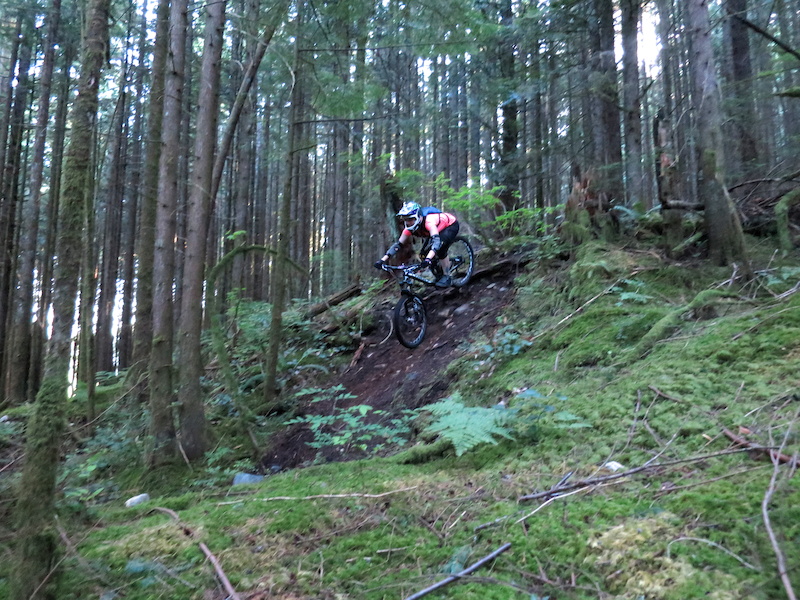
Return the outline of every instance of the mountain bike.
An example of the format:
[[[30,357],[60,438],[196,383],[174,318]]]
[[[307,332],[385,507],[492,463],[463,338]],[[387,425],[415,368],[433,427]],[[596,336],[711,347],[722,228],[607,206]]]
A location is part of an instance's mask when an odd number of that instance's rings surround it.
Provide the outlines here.
[[[418,347],[424,339],[428,327],[427,312],[422,297],[413,290],[416,285],[433,285],[443,273],[438,261],[429,269],[418,263],[398,266],[383,265],[383,269],[391,274],[401,287],[401,297],[395,307],[393,315],[394,332],[401,344],[410,349]],[[466,238],[457,237],[448,251],[450,265],[448,273],[453,287],[462,287],[468,283],[474,272],[475,261],[473,248]],[[428,253],[424,246],[419,255],[424,256]]]

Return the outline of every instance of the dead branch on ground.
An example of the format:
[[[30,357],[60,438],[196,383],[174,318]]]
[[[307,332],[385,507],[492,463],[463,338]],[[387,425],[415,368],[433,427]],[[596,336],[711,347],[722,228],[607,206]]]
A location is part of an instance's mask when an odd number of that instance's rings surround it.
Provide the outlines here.
[[[204,542],[198,542],[198,546],[211,563],[216,573],[218,578],[225,589],[228,595],[227,597],[233,600],[241,600],[241,598],[232,586],[216,556],[210,550]],[[162,512],[167,515],[180,526],[181,530],[188,538],[195,538],[195,532],[189,527],[182,523],[178,514],[174,511],[170,509],[162,507],[153,507],[150,512],[157,511]]]
[[[474,563],[467,568],[438,582],[433,585],[407,597],[405,600],[416,600],[424,596],[448,585],[471,573],[509,549],[511,544],[507,543],[502,546],[485,557]]]
[[[552,495],[554,493],[561,493],[572,490],[588,487],[631,476],[644,471],[659,469],[660,468],[693,462],[698,462],[712,458],[751,451],[746,449],[740,449],[726,450],[699,456],[656,463],[649,462],[645,464],[620,473],[599,477],[585,479],[562,487],[557,489],[553,489],[522,496],[517,501],[524,501],[533,500]]]
[[[341,494],[324,494],[301,497],[287,496],[283,496],[255,499],[262,502],[277,501],[296,501],[322,499],[351,498],[381,498],[388,495],[410,491],[415,489],[419,486],[413,486],[411,487],[394,490],[378,494],[365,494],[361,493]],[[234,504],[240,503],[241,501],[228,502],[218,503],[218,506]]]
[[[229,595],[227,596],[233,600],[242,600],[231,584],[221,566],[218,560],[210,551],[204,543],[200,542],[199,546],[203,552],[212,564],[218,577]]]
[[[787,464],[791,463],[795,469],[797,466],[797,457],[792,457],[770,447],[765,447],[753,442],[751,442],[727,429],[723,427],[723,434],[737,445],[747,449],[765,453],[769,455],[773,462],[777,461],[782,464]]]
[[[769,485],[765,493],[762,503],[762,515],[765,527],[777,561],[779,575],[789,600],[796,600],[796,596],[788,575],[786,560],[771,524],[769,513],[769,507],[777,487],[779,470],[782,463],[779,457],[783,456],[782,452],[786,445],[794,424],[797,420],[797,413],[786,431],[781,444],[777,452],[770,453],[773,465],[773,470]],[[790,470],[787,477],[793,476],[797,466],[797,454],[790,460]]]

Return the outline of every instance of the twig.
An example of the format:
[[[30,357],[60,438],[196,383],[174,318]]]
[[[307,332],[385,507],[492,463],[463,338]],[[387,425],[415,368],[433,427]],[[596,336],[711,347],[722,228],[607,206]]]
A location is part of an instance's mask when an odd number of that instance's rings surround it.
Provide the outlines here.
[[[413,487],[404,488],[377,494],[364,494],[360,493],[344,494],[328,494],[314,495],[302,497],[283,496],[255,499],[263,502],[274,501],[295,501],[321,499],[350,498],[380,498],[388,495],[410,491],[415,489],[419,486],[411,486]],[[228,502],[218,503],[217,506],[236,504],[240,503],[241,501]]]
[[[582,491],[586,488],[581,486],[581,488],[575,489],[567,493],[562,494],[554,495],[541,504],[534,510],[515,521],[514,524],[517,524],[521,522],[526,520],[537,512],[542,509],[547,505],[558,499],[564,498]]]
[[[178,514],[174,511],[170,509],[163,507],[153,507],[150,512],[158,511],[168,515],[176,522],[180,522],[180,518]]]
[[[24,455],[21,454],[13,458],[5,465],[1,468],[0,469],[0,473],[1,473],[10,467],[16,462]]]
[[[405,600],[415,600],[441,588],[476,570],[485,564],[489,562],[511,547],[511,543],[506,543],[495,551],[458,573],[450,576],[429,587],[422,590],[406,598]]]
[[[556,491],[561,492],[581,488],[630,476],[649,469],[655,469],[690,462],[695,462],[717,457],[750,451],[747,449],[732,449],[685,459],[679,459],[657,463],[653,463],[649,461],[643,465],[624,472],[596,478],[586,479],[566,486]],[[547,490],[547,491],[521,496],[517,501],[523,501],[532,500],[547,496],[552,495],[554,490]]]
[[[770,483],[765,493],[762,503],[762,515],[765,527],[771,544],[776,557],[779,575],[789,600],[796,600],[796,596],[788,575],[786,561],[776,536],[771,526],[769,514],[769,505],[777,488],[777,480],[781,462],[778,458],[786,444],[789,436],[792,431],[791,426],[786,429],[783,441],[777,453],[770,454],[773,465],[773,471],[771,476]],[[792,463],[790,475],[792,475],[797,465],[796,456]]]
[[[772,319],[787,311],[796,309],[795,305],[781,310],[761,318],[759,322],[749,328],[734,335],[731,339],[733,341],[737,340],[743,336],[754,331],[764,324],[765,321]],[[800,285],[800,282],[791,289],[783,293],[786,294],[790,292],[793,293],[797,290]]]
[[[768,465],[759,465],[761,466],[752,467],[701,481],[681,486],[676,486],[663,489],[656,493],[653,497],[658,498],[664,495],[685,490],[690,489],[725,479],[737,476],[738,475],[765,468]]]
[[[556,323],[538,334],[530,338],[529,341],[533,341],[551,332],[577,315],[581,314],[587,307],[598,299],[609,293],[624,279],[629,279],[635,275],[639,270],[634,270],[625,278],[620,278],[601,292],[592,297],[574,311],[566,316]]]
[[[68,551],[74,555],[82,567],[88,572],[97,573],[95,570],[78,551],[76,547],[69,538],[67,532],[61,524],[57,516],[56,517],[56,527],[60,537]],[[97,575],[96,575],[98,579],[102,580],[98,573]]]
[[[674,543],[682,541],[694,541],[704,543],[719,549],[734,558],[746,567],[756,571],[760,571],[759,568],[752,565],[731,551],[725,548],[719,544],[703,538],[687,537],[680,537],[670,542],[667,546],[667,550],[666,554],[667,558],[670,558],[670,546]]]
[[[637,390],[637,398],[634,411],[633,419],[628,431],[628,435],[626,443],[622,450],[627,448],[630,444],[634,436],[637,424],[638,415],[641,408],[641,390]]]
[[[723,433],[735,443],[747,449],[760,451],[769,454],[772,460],[784,464],[791,463],[797,468],[797,462],[796,457],[791,457],[783,453],[772,448],[762,446],[758,444],[749,441],[735,434],[731,431],[723,427]]]
[[[203,542],[200,542],[199,546],[212,564],[223,586],[228,593],[229,598],[233,600],[242,600],[233,587],[222,569],[217,559]]]

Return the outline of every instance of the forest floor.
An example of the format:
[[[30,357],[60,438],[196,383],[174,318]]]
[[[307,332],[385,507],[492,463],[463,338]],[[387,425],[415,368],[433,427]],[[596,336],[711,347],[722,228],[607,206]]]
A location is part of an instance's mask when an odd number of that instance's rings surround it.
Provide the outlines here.
[[[377,411],[396,412],[403,409],[415,409],[446,397],[452,377],[445,373],[446,367],[455,359],[469,353],[472,345],[471,335],[477,332],[490,339],[500,325],[500,316],[514,298],[513,280],[524,262],[518,257],[511,257],[490,265],[479,266],[466,287],[440,290],[432,287],[426,289],[422,296],[428,312],[428,329],[422,345],[410,350],[399,343],[392,330],[391,317],[397,299],[396,286],[387,283],[375,308],[377,326],[364,336],[350,363],[337,378],[348,397],[336,404],[342,408],[357,405],[368,405]],[[311,437],[307,427],[297,426],[285,430],[274,437],[264,455],[263,464],[268,469],[272,464],[284,469],[310,464],[318,452],[307,444]],[[300,414],[321,413],[331,410],[331,402],[317,402],[300,408]],[[343,454],[328,452],[324,455],[327,460],[346,460],[360,456]]]
[[[779,568],[799,586],[800,480],[796,476],[800,334],[800,256],[776,257],[770,241],[751,240],[758,280],[732,287],[732,270],[693,259],[670,261],[653,248],[588,243],[567,263],[556,257],[527,264],[518,256],[495,262],[479,257],[475,279],[464,289],[428,290],[428,336],[414,351],[400,345],[390,328],[390,318],[399,294],[395,283],[373,284],[363,293],[314,318],[298,317],[302,331],[291,332],[313,348],[285,348],[305,360],[284,384],[288,412],[260,422],[259,437],[271,440],[261,465],[254,465],[241,438],[222,437],[205,465],[187,469],[182,464],[145,472],[127,467],[142,449],[123,410],[105,412],[108,425],[64,461],[59,512],[66,548],[58,585],[58,598],[223,600],[236,593],[244,600],[394,600],[415,597],[443,581],[453,582],[436,597],[475,600],[658,598],[663,599],[771,600],[786,595]],[[14,533],[9,529],[12,473],[21,463],[21,425],[15,417],[0,428],[0,598],[7,596]],[[366,449],[322,434],[359,434],[410,409],[412,419],[388,434],[411,437],[411,444],[386,439]],[[460,451],[455,441],[504,414],[505,432]],[[448,397],[462,407],[449,415],[465,417],[444,432],[432,411],[412,411]],[[253,485],[232,485],[236,474],[260,472],[272,473]],[[782,445],[788,464],[772,463],[765,450]],[[123,500],[145,492],[151,500],[128,508]],[[312,416],[340,418],[314,428]],[[208,404],[220,414],[229,407],[216,399]],[[353,408],[350,421],[341,418],[343,408]],[[452,579],[477,564],[482,570]]]

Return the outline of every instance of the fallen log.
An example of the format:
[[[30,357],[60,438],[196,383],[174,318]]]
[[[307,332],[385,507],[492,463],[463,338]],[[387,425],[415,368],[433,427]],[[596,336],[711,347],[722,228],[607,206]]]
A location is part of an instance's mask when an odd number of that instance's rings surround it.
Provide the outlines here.
[[[337,305],[349,299],[362,293],[360,284],[356,283],[338,292],[319,302],[309,306],[305,313],[305,318],[311,318],[324,312],[333,306]]]

